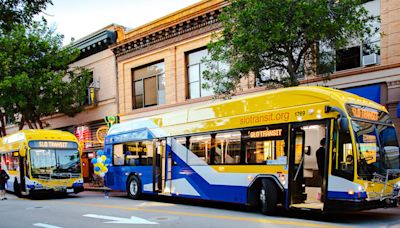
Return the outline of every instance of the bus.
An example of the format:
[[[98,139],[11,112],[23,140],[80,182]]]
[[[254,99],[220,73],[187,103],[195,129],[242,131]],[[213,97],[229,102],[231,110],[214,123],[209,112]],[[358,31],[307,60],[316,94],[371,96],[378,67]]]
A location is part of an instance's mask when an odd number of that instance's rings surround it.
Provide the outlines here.
[[[112,126],[106,136],[104,149],[107,157],[113,158],[105,178],[105,185],[111,189],[126,191],[129,198],[138,199],[143,194],[171,196],[241,204],[259,208],[263,214],[274,213],[278,207],[290,210],[300,210],[321,212],[368,209],[392,206],[398,206],[400,182],[399,157],[399,147],[395,129],[386,109],[381,105],[353,94],[325,87],[311,86],[276,89],[238,97],[220,102],[212,101],[208,103],[162,114],[128,121]],[[322,155],[317,155],[317,150],[322,150]]]
[[[81,155],[77,138],[72,133],[55,130],[50,130],[37,129],[33,130],[22,130],[14,134],[0,138],[0,154],[1,168],[7,172],[10,178],[7,182],[6,190],[13,192],[18,196],[31,196],[36,194],[69,193],[78,193],[83,191],[83,179],[80,159]]]

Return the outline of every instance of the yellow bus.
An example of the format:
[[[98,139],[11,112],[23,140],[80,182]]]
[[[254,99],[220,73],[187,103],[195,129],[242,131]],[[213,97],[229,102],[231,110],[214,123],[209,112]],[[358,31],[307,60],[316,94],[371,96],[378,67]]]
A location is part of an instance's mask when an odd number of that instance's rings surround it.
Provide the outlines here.
[[[18,196],[32,195],[36,193],[50,193],[54,192],[67,193],[78,193],[83,191],[83,182],[80,159],[81,155],[77,139],[72,133],[55,130],[39,130],[22,130],[17,133],[4,137],[0,139],[0,152],[1,168],[7,172],[10,178],[7,182],[6,190],[14,192]]]
[[[306,210],[323,212],[338,210],[358,210],[398,205],[400,182],[399,157],[399,146],[394,126],[385,107],[353,94],[325,87],[294,87],[260,92],[256,94],[241,96],[233,99],[180,110],[160,115],[132,120],[112,126],[105,139],[105,155],[113,159],[105,178],[105,185],[111,189],[127,191],[128,196],[133,199],[138,199],[142,194],[161,195],[235,203],[259,207],[263,213],[272,213],[278,206],[290,210]]]

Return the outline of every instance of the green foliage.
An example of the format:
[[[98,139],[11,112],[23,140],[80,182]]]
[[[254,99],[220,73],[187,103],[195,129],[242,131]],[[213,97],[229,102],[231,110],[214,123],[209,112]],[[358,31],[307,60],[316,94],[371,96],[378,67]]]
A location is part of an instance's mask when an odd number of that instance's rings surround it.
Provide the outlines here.
[[[33,22],[29,26],[21,25],[14,26],[12,30],[0,36],[0,105],[8,116],[12,116],[16,114],[21,117],[20,123],[20,127],[26,123],[32,128],[41,128],[45,127],[40,119],[57,113],[63,113],[72,116],[83,109],[81,103],[85,96],[86,89],[89,83],[90,75],[85,69],[70,69],[68,65],[76,59],[79,54],[79,50],[70,48],[62,48],[62,42],[63,36],[55,33],[54,30],[47,27],[47,22]]]
[[[351,40],[366,37],[376,31],[371,31],[370,24],[377,19],[369,15],[365,8],[361,6],[362,0],[342,0],[338,1],[322,0],[233,0],[230,5],[224,8],[220,20],[223,26],[222,33],[216,34],[208,47],[211,54],[211,59],[215,62],[223,61],[229,64],[229,69],[222,72],[216,68],[214,64],[209,64],[209,70],[205,72],[205,78],[210,82],[203,87],[212,87],[217,94],[229,94],[235,91],[241,78],[246,77],[253,72],[258,79],[265,70],[278,69],[284,72],[284,76],[267,78],[264,82],[268,85],[294,86],[299,84],[298,77],[308,73],[317,71],[317,63],[319,51],[319,47],[328,47],[336,49],[343,48]],[[318,63],[320,69],[332,69],[332,65],[335,60],[333,56],[321,56],[322,61]]]
[[[52,0],[0,0],[0,30],[10,31],[14,25],[21,24],[27,24],[31,23],[33,16],[39,13],[46,8],[47,4],[52,4]]]

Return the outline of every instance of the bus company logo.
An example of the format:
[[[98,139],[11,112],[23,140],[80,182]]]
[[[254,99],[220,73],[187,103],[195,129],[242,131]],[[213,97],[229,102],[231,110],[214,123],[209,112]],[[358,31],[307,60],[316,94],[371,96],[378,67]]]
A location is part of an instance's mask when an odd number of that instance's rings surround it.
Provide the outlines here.
[[[273,129],[275,130],[271,130],[253,131],[249,131],[249,134],[250,138],[256,138],[273,137],[278,137],[282,135],[282,129]]]
[[[38,141],[38,146],[44,148],[66,148],[68,147],[68,143],[66,142],[47,141],[40,141],[39,143]]]
[[[244,117],[240,119],[240,123],[241,125],[254,124],[265,122],[278,121],[282,121],[284,122],[289,120],[290,116],[289,112],[286,112],[282,113],[269,113],[267,114],[254,116]]]

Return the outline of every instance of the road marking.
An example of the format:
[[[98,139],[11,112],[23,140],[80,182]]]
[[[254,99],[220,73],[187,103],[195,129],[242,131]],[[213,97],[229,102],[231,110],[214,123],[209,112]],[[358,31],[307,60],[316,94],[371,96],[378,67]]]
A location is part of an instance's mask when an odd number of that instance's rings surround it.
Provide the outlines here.
[[[252,222],[273,224],[286,225],[298,226],[309,227],[325,227],[333,228],[346,227],[342,225],[335,225],[319,223],[313,223],[297,221],[287,221],[268,219],[264,219],[248,217],[240,217],[224,215],[220,215],[200,213],[196,213],[175,211],[155,209],[149,209],[134,207],[129,207],[113,205],[99,204],[82,203],[74,202],[58,202],[56,203],[85,206],[105,208],[126,210],[129,211],[136,211],[151,212],[167,214],[186,216],[197,217],[202,217],[218,219],[222,219],[240,221],[245,221]],[[278,218],[281,219],[283,218]]]
[[[109,216],[92,214],[86,214],[82,216],[99,219],[108,220],[113,220],[105,223],[124,224],[157,224],[159,223],[149,221],[138,217],[131,216],[131,218],[125,218]]]
[[[62,227],[56,226],[48,224],[42,223],[36,223],[32,225],[34,226],[48,228],[64,228]]]

